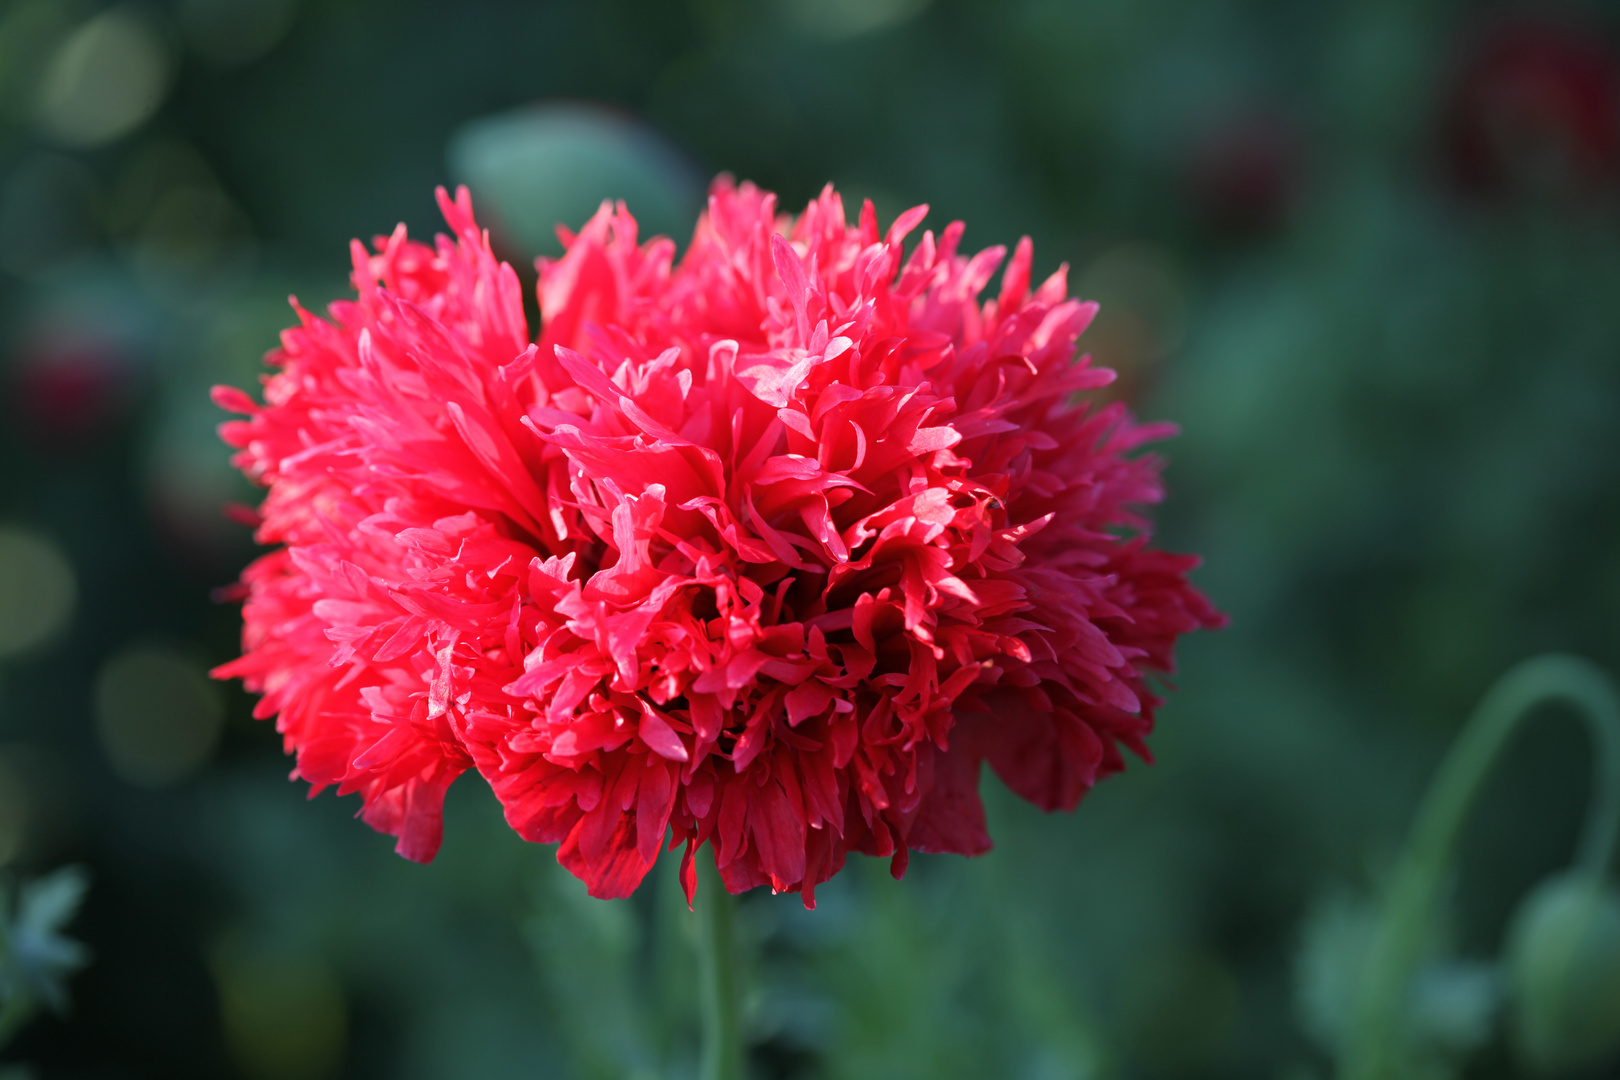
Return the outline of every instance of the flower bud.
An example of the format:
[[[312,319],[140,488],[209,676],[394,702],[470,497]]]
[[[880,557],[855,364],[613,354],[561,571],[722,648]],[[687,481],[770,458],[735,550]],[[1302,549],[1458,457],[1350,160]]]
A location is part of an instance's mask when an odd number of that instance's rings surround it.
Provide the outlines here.
[[[1508,989],[1512,1003],[1515,1047],[1523,1063],[1539,1073],[1560,1073],[1594,1065],[1620,1049],[1620,895],[1611,882],[1572,871],[1543,881],[1522,904],[1511,926],[1507,949]]]

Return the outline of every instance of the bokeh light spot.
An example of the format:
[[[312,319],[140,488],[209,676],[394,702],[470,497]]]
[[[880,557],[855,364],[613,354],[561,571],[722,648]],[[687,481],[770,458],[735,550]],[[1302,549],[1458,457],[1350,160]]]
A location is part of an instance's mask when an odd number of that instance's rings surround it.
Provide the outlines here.
[[[223,705],[219,688],[208,680],[200,665],[182,654],[162,647],[138,646],[123,650],[105,663],[96,676],[94,694],[96,729],[105,757],[121,778],[140,787],[162,787],[186,778],[207,762],[217,743],[223,718]]]
[[[46,134],[65,145],[85,147],[105,144],[131,131],[149,119],[161,103],[169,81],[169,60],[163,43],[146,21],[128,9],[116,8],[93,17],[67,37],[58,48],[45,71],[39,93],[39,123]]]
[[[1129,243],[1105,252],[1090,264],[1077,283],[1076,294],[1101,306],[1096,319],[1082,341],[1082,348],[1092,353],[1098,365],[1115,370],[1120,379],[1109,395],[1133,401],[1144,397],[1160,364],[1176,352],[1182,342],[1185,330],[1186,295],[1177,261],[1170,251],[1148,243]]]
[[[212,184],[191,184],[172,187],[157,198],[140,226],[132,256],[138,278],[159,295],[179,301],[195,298],[209,288],[244,277],[251,266],[254,251],[251,226],[244,214],[224,192]]]
[[[207,61],[221,67],[236,66],[250,62],[269,52],[283,39],[294,22],[298,6],[295,0],[181,0],[178,12],[182,28],[189,44]]]
[[[43,644],[63,629],[72,613],[77,593],[77,584],[71,565],[57,546],[49,540],[29,530],[13,526],[0,526],[0,658],[12,656]]]
[[[219,993],[221,1018],[227,1045],[244,1074],[263,1080],[319,1080],[339,1074],[346,1047],[346,1011],[341,985],[332,969],[317,957],[238,942],[216,950],[213,966]]]

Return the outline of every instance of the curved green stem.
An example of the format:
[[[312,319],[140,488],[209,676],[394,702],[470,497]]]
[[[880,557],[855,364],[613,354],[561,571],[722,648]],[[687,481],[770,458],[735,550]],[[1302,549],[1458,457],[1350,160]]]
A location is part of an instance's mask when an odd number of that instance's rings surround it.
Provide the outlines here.
[[[700,877],[697,898],[699,921],[699,958],[703,1031],[701,1074],[702,1080],[743,1080],[744,1070],[733,921],[735,900],[726,890],[713,861],[700,852],[697,859]]]
[[[1595,784],[1577,860],[1584,873],[1600,877],[1611,862],[1620,828],[1620,703],[1608,678],[1591,663],[1572,656],[1548,655],[1523,662],[1508,672],[1491,688],[1446,757],[1427,792],[1391,880],[1341,1075],[1346,1080],[1387,1080],[1395,1074],[1399,1024],[1412,976],[1421,960],[1425,934],[1433,918],[1460,832],[1496,759],[1519,724],[1538,704],[1558,700],[1576,706],[1589,725],[1595,760]]]

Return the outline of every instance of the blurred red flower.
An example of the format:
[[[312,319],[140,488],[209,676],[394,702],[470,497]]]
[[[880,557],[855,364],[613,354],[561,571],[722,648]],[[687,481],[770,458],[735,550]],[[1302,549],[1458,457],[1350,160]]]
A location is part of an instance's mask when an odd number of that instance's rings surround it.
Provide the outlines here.
[[[624,897],[644,878],[664,843],[684,846],[681,880],[691,897],[696,847],[711,842],[727,889],[802,890],[806,904],[852,851],[889,857],[898,876],[910,851],[979,853],[991,846],[977,789],[984,760],[1019,794],[1045,808],[1073,808],[1096,779],[1122,768],[1121,745],[1142,755],[1158,702],[1145,673],[1169,670],[1176,637],[1223,620],[1185,580],[1196,559],[1151,548],[1142,508],[1162,498],[1159,460],[1132,452],[1172,431],[1076,399],[1113,378],[1073,352],[1096,307],[1067,298],[1063,269],[1032,291],[1030,241],[1018,244],[996,300],[976,300],[1006,251],[959,256],[960,221],[901,253],[926,208],[907,211],[883,234],[868,202],[852,227],[830,186],[796,221],[777,215],[774,195],[721,178],[680,264],[668,239],[638,245],[634,218],[606,204],[540,273],[541,339],[530,344],[516,274],[493,256],[464,190],[439,202],[454,234],[431,247],[394,235],[353,251],[357,297],[284,332],[261,407],[238,389],[218,388],[216,401],[249,417],[222,426],[240,467],[267,488],[258,540],[282,546],[246,570],[244,657],[217,670],[261,693],[305,779],[363,795],[362,816],[417,861],[437,852],[445,787],[471,765],[487,779],[522,837],[561,844],[558,858],[599,897]]]
[[[15,355],[10,398],[21,427],[36,441],[56,450],[78,445],[103,432],[116,421],[128,403],[138,361],[125,343],[46,326],[22,342]]]
[[[1546,17],[1521,15],[1498,21],[1474,43],[1449,101],[1444,135],[1450,167],[1458,183],[1467,190],[1488,193],[1511,191],[1578,196],[1612,185],[1620,175],[1620,61],[1601,35],[1578,24],[1566,25]]]
[[[1302,138],[1294,123],[1280,112],[1258,109],[1232,114],[1211,125],[1192,145],[1188,169],[1189,191],[1194,205],[1205,222],[1216,231],[1232,237],[1256,236],[1273,231],[1285,223],[1298,200],[1303,179]]]

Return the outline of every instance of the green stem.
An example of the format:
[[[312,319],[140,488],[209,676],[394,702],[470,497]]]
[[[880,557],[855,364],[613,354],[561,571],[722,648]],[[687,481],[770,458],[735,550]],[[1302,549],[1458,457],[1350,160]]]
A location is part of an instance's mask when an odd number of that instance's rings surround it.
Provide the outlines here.
[[[699,919],[699,955],[703,1033],[703,1055],[700,1075],[705,1080],[744,1080],[744,1069],[733,920],[736,900],[726,890],[713,861],[700,852],[697,858],[700,878],[696,899]]]
[[[1527,660],[1509,671],[1491,688],[1446,757],[1427,792],[1391,880],[1341,1075],[1346,1080],[1386,1080],[1395,1075],[1399,1025],[1411,979],[1422,958],[1423,943],[1435,913],[1460,832],[1498,755],[1520,723],[1539,704],[1559,699],[1575,706],[1589,724],[1595,760],[1595,782],[1578,858],[1583,873],[1600,877],[1611,862],[1620,828],[1620,707],[1613,686],[1598,668],[1576,657],[1549,655]]]

